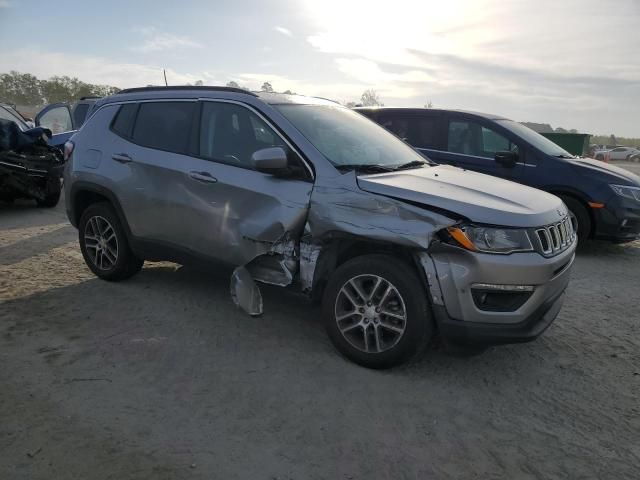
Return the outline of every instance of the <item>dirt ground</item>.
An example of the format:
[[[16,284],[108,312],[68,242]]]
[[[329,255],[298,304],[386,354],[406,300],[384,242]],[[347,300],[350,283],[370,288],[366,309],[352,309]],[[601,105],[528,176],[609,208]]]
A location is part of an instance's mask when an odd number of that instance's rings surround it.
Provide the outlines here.
[[[534,343],[494,348],[472,359],[455,357],[438,350],[429,352],[419,363],[389,371],[371,371],[351,364],[335,353],[318,320],[319,312],[304,297],[275,288],[264,288],[265,315],[253,319],[233,307],[228,291],[228,272],[203,273],[166,263],[146,265],[141,273],[126,283],[107,283],[94,278],[81,259],[74,230],[67,222],[62,203],[51,211],[25,204],[0,207],[0,479],[407,479],[639,479],[640,471],[640,242],[621,246],[593,242],[577,259],[565,306],[551,328]]]

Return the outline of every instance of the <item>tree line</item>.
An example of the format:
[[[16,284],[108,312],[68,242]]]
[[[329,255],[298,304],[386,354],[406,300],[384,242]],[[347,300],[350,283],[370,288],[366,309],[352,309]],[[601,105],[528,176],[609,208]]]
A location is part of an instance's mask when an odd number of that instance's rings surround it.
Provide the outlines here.
[[[64,76],[54,76],[47,79],[39,79],[31,74],[12,71],[0,75],[0,100],[18,105],[39,106],[59,102],[72,102],[86,96],[105,96],[117,93],[120,89],[112,86],[89,84],[74,77]]]

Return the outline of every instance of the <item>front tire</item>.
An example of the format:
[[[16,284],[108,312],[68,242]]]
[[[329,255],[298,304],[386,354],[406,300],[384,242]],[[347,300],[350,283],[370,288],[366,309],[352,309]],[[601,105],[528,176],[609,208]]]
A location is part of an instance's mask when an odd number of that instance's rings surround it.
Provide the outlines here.
[[[591,234],[592,224],[590,215],[585,206],[579,201],[571,197],[562,196],[560,197],[568,208],[571,219],[574,229],[577,233],[578,238],[580,243],[582,243],[589,239]]]
[[[91,205],[83,212],[79,224],[79,241],[82,254],[87,265],[95,275],[102,279],[110,281],[120,281],[131,277],[141,269],[144,261],[136,257],[130,249],[124,229],[117,215],[111,205],[105,202]]]
[[[323,297],[323,318],[328,335],[339,352],[357,364],[370,368],[381,369],[393,367],[412,359],[427,346],[434,333],[434,325],[425,290],[414,269],[403,261],[391,256],[375,254],[357,257],[342,264],[329,278]]]

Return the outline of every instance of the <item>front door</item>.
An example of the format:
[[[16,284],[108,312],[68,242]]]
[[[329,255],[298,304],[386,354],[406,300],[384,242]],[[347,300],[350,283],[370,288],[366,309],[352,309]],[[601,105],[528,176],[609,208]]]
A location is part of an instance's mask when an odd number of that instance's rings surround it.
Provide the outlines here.
[[[504,135],[496,131],[490,124],[466,118],[451,117],[446,123],[447,138],[446,151],[439,152],[436,161],[487,174],[512,180],[518,180],[522,175],[525,167],[524,160],[524,153],[519,151],[519,147]],[[511,151],[517,153],[519,157],[515,165],[505,166],[495,160],[496,152]]]
[[[65,103],[55,103],[45,107],[37,113],[35,120],[35,125],[49,129],[52,133],[52,138],[47,142],[51,145],[61,148],[64,144],[75,132],[70,106]]]
[[[188,174],[190,180],[185,186],[187,195],[191,196],[193,205],[185,221],[189,230],[193,249],[201,253],[216,256],[235,265],[241,265],[271,249],[276,243],[298,238],[302,234],[308,211],[311,192],[313,184],[306,169],[298,156],[259,113],[240,103],[225,101],[202,101],[199,122],[198,159],[194,158]],[[290,175],[285,178],[281,178],[254,170],[251,157],[255,151],[279,145],[287,150],[291,167]]]

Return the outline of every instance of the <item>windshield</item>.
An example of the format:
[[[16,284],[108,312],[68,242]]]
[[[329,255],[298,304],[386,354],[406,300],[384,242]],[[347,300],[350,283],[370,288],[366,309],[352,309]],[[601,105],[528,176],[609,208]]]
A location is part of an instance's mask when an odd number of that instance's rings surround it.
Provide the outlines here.
[[[552,141],[531,129],[517,122],[510,120],[497,120],[498,123],[509,130],[547,155],[563,158],[576,158],[572,154],[563,149]]]
[[[379,166],[391,169],[413,163],[426,164],[425,158],[379,125],[359,114],[344,107],[324,105],[295,105],[288,104],[275,106],[336,168],[345,167],[356,167]]]
[[[8,108],[0,107],[0,119],[8,120],[16,123],[22,132],[28,129],[28,127],[24,121],[15,114]]]

